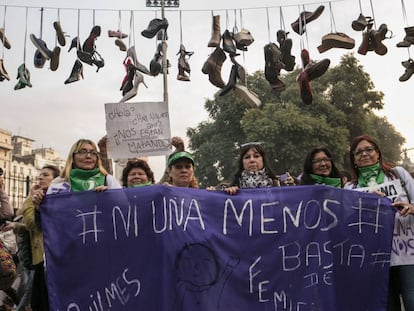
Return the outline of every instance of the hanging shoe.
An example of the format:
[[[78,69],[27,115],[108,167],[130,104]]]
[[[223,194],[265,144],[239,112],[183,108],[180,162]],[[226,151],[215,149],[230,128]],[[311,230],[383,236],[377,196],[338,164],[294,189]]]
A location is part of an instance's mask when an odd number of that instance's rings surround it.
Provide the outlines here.
[[[286,67],[284,63],[281,60],[282,53],[275,43],[269,43],[264,46],[265,69],[264,71],[266,80],[271,84],[269,85],[274,85],[278,83],[278,77],[280,73],[280,70]]]
[[[61,50],[59,46],[56,46],[53,51],[52,54],[50,61],[50,68],[52,71],[56,71],[59,65],[59,61],[60,53]]]
[[[239,56],[239,54],[233,54],[231,55],[230,56],[231,62],[235,65],[237,65],[237,77],[243,85],[244,84],[246,83],[246,73],[244,67],[237,62],[235,58],[237,56]]]
[[[127,51],[127,48],[123,41],[120,39],[116,39],[115,41],[115,45],[118,46],[121,51]]]
[[[122,94],[123,96],[130,91],[133,87],[133,83],[135,76],[136,70],[133,64],[131,63],[129,63],[127,69],[127,73],[126,78],[127,78],[125,82],[123,80],[122,89]]]
[[[25,85],[26,86],[32,87],[32,85],[30,81],[30,73],[24,63],[20,65],[17,70],[17,75],[16,79],[20,80],[18,81]]]
[[[98,72],[100,68],[104,67],[104,60],[100,54],[96,51],[95,50],[92,56],[92,64],[94,64],[97,68],[96,72]]]
[[[368,25],[368,24],[373,22],[373,19],[369,17],[366,17],[360,13],[357,19],[353,21],[351,25],[353,30],[358,31],[363,31]]]
[[[128,36],[128,35],[123,33],[119,30],[116,31],[108,30],[108,37],[112,37],[121,38],[119,39],[127,38]]]
[[[330,63],[330,59],[323,59],[317,62],[309,62],[304,69],[304,70],[307,74],[307,78],[309,82],[321,76],[326,72],[329,67]]]
[[[82,78],[83,80],[83,67],[82,63],[78,60],[76,60],[72,69],[71,73],[69,77],[64,83],[65,84],[73,83],[74,82],[78,81]]]
[[[46,61],[46,59],[43,55],[39,50],[40,49],[36,49],[34,56],[34,66],[37,68],[43,68]]]
[[[4,62],[3,59],[0,59],[0,77],[3,78],[2,82],[4,79],[9,80],[10,80],[9,76],[4,66]]]
[[[135,46],[132,46],[128,48],[126,58],[130,57],[136,69],[145,74],[150,75],[151,73],[149,69],[138,61],[136,53]]]
[[[63,31],[62,30],[61,25],[59,21],[55,21],[53,24],[53,26],[55,29],[58,41],[58,42],[61,46],[65,46],[66,42],[66,39]]]
[[[234,89],[235,86],[237,81],[237,73],[238,71],[237,66],[238,65],[234,64],[231,69],[229,78],[228,82],[222,89],[219,94],[219,96],[223,96],[227,94],[229,92]]]
[[[236,84],[233,89],[234,92],[237,97],[241,99],[245,102],[252,108],[260,108],[262,105],[262,103],[258,96],[253,92],[249,90],[246,86],[240,84]]]
[[[152,20],[151,21],[146,29],[141,32],[142,36],[146,37],[147,38],[153,38],[157,33],[159,31],[162,29],[165,30],[168,28],[168,21],[166,18],[160,19],[156,18]]]
[[[398,47],[408,47],[414,44],[414,26],[409,26],[411,27],[405,27],[404,29],[406,34],[403,40],[395,45]]]
[[[337,33],[331,33],[327,34],[322,37],[322,44],[317,47],[318,51],[322,53],[332,48],[339,48],[350,49],[354,48],[355,44],[355,40],[343,33]]]
[[[251,45],[254,41],[254,39],[249,30],[242,28],[240,31],[235,34],[234,35],[234,40],[236,44],[236,48],[243,51],[247,51],[247,47]]]
[[[10,49],[11,47],[11,45],[9,41],[5,35],[5,33],[4,28],[0,28],[0,40],[3,44],[5,48]]]
[[[87,64],[92,65],[92,54],[87,52],[85,52],[82,50],[77,50],[77,55],[80,61]]]
[[[220,20],[220,15],[215,15],[214,17],[213,15],[212,26],[211,37],[209,41],[207,46],[210,47],[219,47],[220,45],[221,39]]]
[[[412,75],[413,75],[414,71],[414,62],[411,58],[406,61],[403,61],[402,64],[405,68],[405,72],[404,73],[399,79],[400,82],[403,82],[409,80]]]
[[[236,47],[234,44],[233,39],[233,35],[227,30],[224,31],[222,38],[222,46],[224,51],[230,54],[235,54],[236,52]]]
[[[82,46],[82,50],[85,52],[92,53],[95,51],[95,43],[96,39],[100,36],[101,32],[101,27],[97,25],[95,25],[91,30],[91,31],[88,37],[85,41]]]
[[[186,74],[185,70],[181,67],[178,68],[177,80],[182,81],[190,81],[190,77]]]
[[[162,43],[159,43],[157,47],[156,53],[155,53],[153,58],[150,63],[150,71],[151,75],[156,76],[161,73],[162,69],[162,53],[163,55]]]
[[[364,31],[362,34],[362,41],[357,51],[358,53],[362,55],[366,55],[370,46],[372,46],[372,39],[370,35],[371,30],[369,31]]]
[[[125,102],[134,97],[137,95],[139,84],[143,83],[144,86],[148,88],[144,81],[144,77],[140,72],[136,71],[135,73],[135,77],[133,82],[133,86],[131,90],[124,95],[120,102]]]
[[[181,69],[186,72],[189,73],[190,73],[191,70],[187,58],[191,57],[194,53],[195,52],[187,52],[183,44],[182,45],[181,43],[179,52],[175,55],[179,55],[178,66],[179,70]]]
[[[53,54],[53,52],[47,48],[47,46],[45,42],[41,39],[36,37],[36,36],[32,34],[31,33],[30,38],[32,42],[36,47],[39,51],[43,55],[46,60],[50,60],[52,58]]]
[[[285,38],[280,45],[281,56],[281,60],[285,67],[284,69],[287,71],[293,71],[295,64],[295,57],[291,53],[292,46],[293,44],[291,39],[289,38]]]
[[[385,55],[387,52],[387,47],[381,42],[385,39],[391,38],[392,36],[392,31],[390,37],[386,37],[386,33],[387,34],[389,30],[386,24],[381,24],[378,29],[379,30],[373,30],[371,34],[373,38],[375,47],[374,50],[378,55]]]
[[[80,46],[80,41],[78,37],[74,37],[71,41],[71,44],[68,51],[69,52],[73,49],[71,48],[76,48],[76,50],[79,50]]]
[[[303,103],[308,105],[312,104],[313,98],[313,96],[311,88],[309,83],[308,76],[306,71],[302,71],[297,77],[296,79],[299,85],[300,92],[300,96],[302,100]]]
[[[209,78],[209,81],[215,86],[222,88],[226,85],[225,84],[221,76],[221,71],[222,65],[226,59],[227,58],[223,50],[219,47],[217,47],[210,55],[204,64],[203,63],[202,71],[204,74],[208,74]]]
[[[306,25],[316,19],[321,15],[324,10],[324,6],[320,5],[314,12],[310,12],[306,11],[301,12],[299,17],[296,21],[291,24],[292,29],[297,33],[301,35],[306,31]],[[300,27],[301,25],[301,29],[299,29]]]

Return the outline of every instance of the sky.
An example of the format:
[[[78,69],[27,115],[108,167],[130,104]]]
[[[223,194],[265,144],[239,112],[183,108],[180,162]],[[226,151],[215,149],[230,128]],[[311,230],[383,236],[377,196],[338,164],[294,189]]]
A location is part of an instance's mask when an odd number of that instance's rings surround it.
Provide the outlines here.
[[[126,54],[115,45],[115,39],[107,36],[108,30],[120,30],[130,36],[123,41],[127,46],[135,45],[139,62],[148,66],[156,51],[156,40],[143,37],[141,33],[152,19],[161,16],[160,8],[146,8],[146,0],[90,0],[86,1],[28,0],[0,0],[0,27],[4,26],[6,35],[12,46],[10,50],[0,47],[0,55],[11,80],[0,82],[0,105],[2,113],[0,128],[11,131],[13,135],[19,135],[33,139],[35,148],[55,148],[65,159],[72,144],[80,138],[89,138],[97,142],[106,132],[104,104],[118,102],[122,97],[120,86],[125,73],[123,62]],[[232,0],[222,1],[180,0],[180,8],[165,9],[165,15],[169,22],[167,57],[171,64],[167,81],[168,98],[172,136],[181,136],[185,138],[187,128],[194,128],[201,122],[208,120],[208,115],[204,108],[205,101],[212,98],[219,89],[211,84],[201,69],[212,50],[207,45],[211,35],[212,15],[220,15],[221,31],[245,28],[251,32],[256,41],[237,58],[249,74],[264,69],[263,47],[270,41],[276,42],[276,30],[285,29],[293,42],[292,54],[296,56],[296,66],[300,66],[300,48],[308,49],[312,60],[331,59],[331,67],[338,64],[342,55],[353,52],[373,81],[375,89],[384,93],[385,108],[376,114],[386,117],[406,139],[406,148],[414,148],[414,116],[411,105],[414,77],[402,83],[398,79],[406,71],[401,62],[410,59],[409,49],[395,47],[405,36],[404,27],[414,26],[414,5],[413,1],[347,0],[327,2],[317,1],[297,0]],[[94,25],[101,25],[102,33],[96,42],[96,48],[105,60],[105,66],[97,72],[95,67],[84,64],[84,79],[67,85],[63,82],[69,77],[76,57],[75,51],[67,52],[72,38],[79,35],[82,44]],[[381,24],[386,24],[390,31],[383,42],[388,48],[387,54],[381,56],[371,52],[361,56],[357,51],[362,39],[362,32],[353,31],[350,24],[361,14],[375,18],[374,28],[378,29]],[[68,36],[66,46],[61,47],[59,69],[51,71],[47,62],[42,70],[34,67],[33,60],[35,48],[29,38],[30,33],[38,37],[42,28],[42,38],[51,50],[57,44],[53,23],[59,19],[63,30]],[[162,101],[164,96],[163,76],[144,76],[147,88],[140,83],[138,94],[129,102]],[[322,36],[332,32],[342,32],[355,39],[355,48],[351,50],[341,49],[331,49],[323,53],[317,52]],[[191,82],[185,82],[176,80],[179,47],[181,43],[194,54],[189,60],[191,71]],[[307,25],[307,31],[301,36],[292,30],[290,24],[295,21],[303,10],[312,12],[320,5],[324,5],[325,9],[320,17]],[[29,70],[33,87],[15,91],[17,69],[24,61]],[[149,157],[149,162],[155,173],[156,180],[161,177],[166,162],[163,156]],[[228,81],[231,63],[228,57],[222,68],[223,81]],[[44,7],[42,27],[39,7]],[[130,22],[133,11],[133,29]]]

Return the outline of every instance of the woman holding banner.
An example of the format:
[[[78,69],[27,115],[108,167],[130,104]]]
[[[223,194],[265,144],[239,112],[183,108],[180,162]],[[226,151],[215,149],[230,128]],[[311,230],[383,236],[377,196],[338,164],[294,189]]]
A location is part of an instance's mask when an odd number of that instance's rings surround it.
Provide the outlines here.
[[[414,200],[414,180],[408,172],[402,167],[398,166],[394,167],[390,164],[384,161],[380,148],[373,138],[367,135],[362,135],[354,138],[351,143],[349,156],[352,170],[352,180],[344,186],[347,189],[353,189],[373,192],[381,196],[387,196],[395,203],[391,204],[399,211],[395,214],[394,237],[391,252],[390,273],[388,295],[388,311],[404,310],[401,305],[401,296],[405,310],[414,310],[414,247],[412,244],[414,237],[414,231],[407,228],[414,228],[414,207],[411,200]],[[392,193],[386,189],[393,189]]]
[[[303,170],[300,181],[300,185],[308,185],[319,184],[331,186],[341,188],[343,187],[341,175],[335,164],[332,159],[332,155],[328,148],[321,146],[313,149],[308,153],[305,159]]]
[[[135,160],[129,160],[126,165],[122,172],[122,175],[121,179],[123,187],[139,187],[144,186],[151,185],[155,183],[154,174],[150,167],[146,161],[141,159]]]

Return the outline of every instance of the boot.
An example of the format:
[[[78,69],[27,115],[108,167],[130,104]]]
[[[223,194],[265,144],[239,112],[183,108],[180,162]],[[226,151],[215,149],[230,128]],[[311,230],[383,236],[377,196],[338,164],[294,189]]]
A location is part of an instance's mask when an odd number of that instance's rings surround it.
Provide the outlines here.
[[[324,10],[324,7],[325,6],[321,5],[313,12],[304,11],[300,13],[300,17],[294,22],[291,25],[292,29],[297,33],[301,35],[306,31],[306,25],[316,19],[321,15]],[[301,28],[301,29],[298,28],[302,27]]]
[[[9,41],[5,35],[5,33],[4,28],[0,28],[0,40],[3,44],[5,48],[10,49],[11,47],[11,45]]]
[[[235,54],[236,52],[236,46],[234,45],[233,38],[232,34],[227,30],[224,31],[222,38],[222,42],[223,50],[228,53],[231,54]]]
[[[404,61],[403,60],[402,65],[406,68],[404,73],[399,79],[399,81],[403,82],[409,80],[412,75],[414,72],[414,62],[411,58],[406,61]]]
[[[219,47],[220,45],[221,38],[220,21],[220,15],[217,15],[213,16],[212,24],[212,28],[211,37],[208,43],[208,47]]]
[[[273,43],[269,43],[264,46],[265,65],[265,69],[264,71],[266,80],[271,84],[269,85],[275,85],[280,84],[278,77],[280,70],[285,68],[285,65],[281,61],[281,52],[277,46]]]
[[[245,102],[252,108],[260,108],[262,105],[262,103],[258,96],[253,92],[249,90],[246,86],[240,84],[236,84],[233,89],[235,95],[241,99]]]
[[[386,33],[388,32],[388,28],[386,24],[381,24],[378,30],[373,30],[371,33],[372,36],[375,43],[374,42],[375,47],[374,51],[379,55],[385,55],[387,52],[387,48],[382,42],[385,38],[386,40]]]
[[[48,49],[46,44],[42,39],[38,38],[32,34],[31,33],[30,38],[32,42],[36,47],[39,51],[43,55],[46,60],[50,60],[52,58],[53,54],[53,52],[52,51]]]
[[[135,47],[136,46],[131,46],[127,51],[127,57],[130,57],[136,69],[145,74],[149,75],[151,74],[150,70],[138,61],[137,58]]]
[[[4,64],[3,59],[0,59],[0,77],[2,78],[1,82],[2,81],[5,79],[10,80],[9,76],[4,66]]]
[[[289,38],[285,38],[280,45],[281,55],[281,60],[285,66],[284,70],[289,71],[293,71],[295,64],[295,56],[291,55],[292,44],[292,40]]]
[[[226,85],[225,84],[221,76],[221,71],[222,65],[226,59],[227,58],[223,50],[219,47],[218,46],[208,58],[204,64],[202,68],[202,72],[209,75],[209,81],[215,86],[222,88]]]
[[[234,89],[235,86],[237,81],[237,73],[238,71],[237,66],[238,65],[234,64],[231,69],[230,75],[229,78],[227,85],[223,88],[219,94],[219,96],[223,96],[225,95],[233,89]]]
[[[362,55],[366,55],[370,45],[372,45],[372,40],[370,35],[370,31],[364,31],[362,35],[363,38],[361,43],[359,47],[357,52]]]
[[[395,45],[398,47],[408,47],[414,44],[414,26],[409,26],[411,27],[405,27],[404,29],[406,34],[403,40]]]
[[[373,22],[373,19],[369,17],[366,17],[360,13],[357,19],[353,21],[351,25],[353,30],[358,31],[363,31],[368,25],[368,24]]]
[[[67,84],[72,83],[78,81],[81,77],[83,80],[83,67],[82,63],[78,60],[76,60],[72,69],[71,73],[69,77],[64,83],[65,84]]]
[[[152,20],[151,20],[147,28],[141,32],[142,36],[146,37],[147,38],[152,38],[162,29],[166,30],[168,27],[168,21],[166,18],[160,19],[156,18]]]
[[[120,102],[125,102],[137,95],[139,84],[141,83],[145,84],[143,85],[148,88],[144,81],[144,77],[140,72],[136,71],[135,74],[133,85],[132,89],[124,95]]]
[[[58,42],[61,46],[65,46],[66,42],[65,36],[63,31],[62,30],[61,25],[59,21],[55,21],[53,24],[53,25],[55,29],[58,41]]]
[[[237,65],[237,78],[240,80],[242,84],[245,84],[246,82],[246,73],[244,67],[238,63],[235,59],[235,56],[237,56],[240,54],[232,54],[234,55],[230,55],[231,62],[235,65]]]
[[[311,89],[308,78],[308,75],[306,71],[302,71],[297,77],[296,79],[299,85],[300,93],[301,98],[303,103],[308,104],[312,104],[313,99],[313,95]]]

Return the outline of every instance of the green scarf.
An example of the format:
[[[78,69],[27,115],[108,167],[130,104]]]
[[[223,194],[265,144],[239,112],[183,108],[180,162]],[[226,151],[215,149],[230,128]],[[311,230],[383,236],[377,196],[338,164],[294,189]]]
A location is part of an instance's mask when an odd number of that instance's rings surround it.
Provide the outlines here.
[[[310,174],[310,177],[314,180],[316,184],[321,184],[335,187],[340,188],[342,187],[341,182],[341,178],[339,178],[327,177],[314,174]]]
[[[71,170],[70,175],[71,191],[75,192],[95,189],[96,187],[104,185],[105,181],[105,176],[100,172],[99,168],[97,168],[92,170],[74,169]]]
[[[146,183],[144,183],[131,185],[130,187],[140,187],[152,185],[152,182],[150,181]]]
[[[371,186],[376,184],[378,185],[383,183],[385,178],[385,175],[379,163],[370,166],[362,167],[358,168],[359,173],[358,182],[358,187],[366,187]]]

